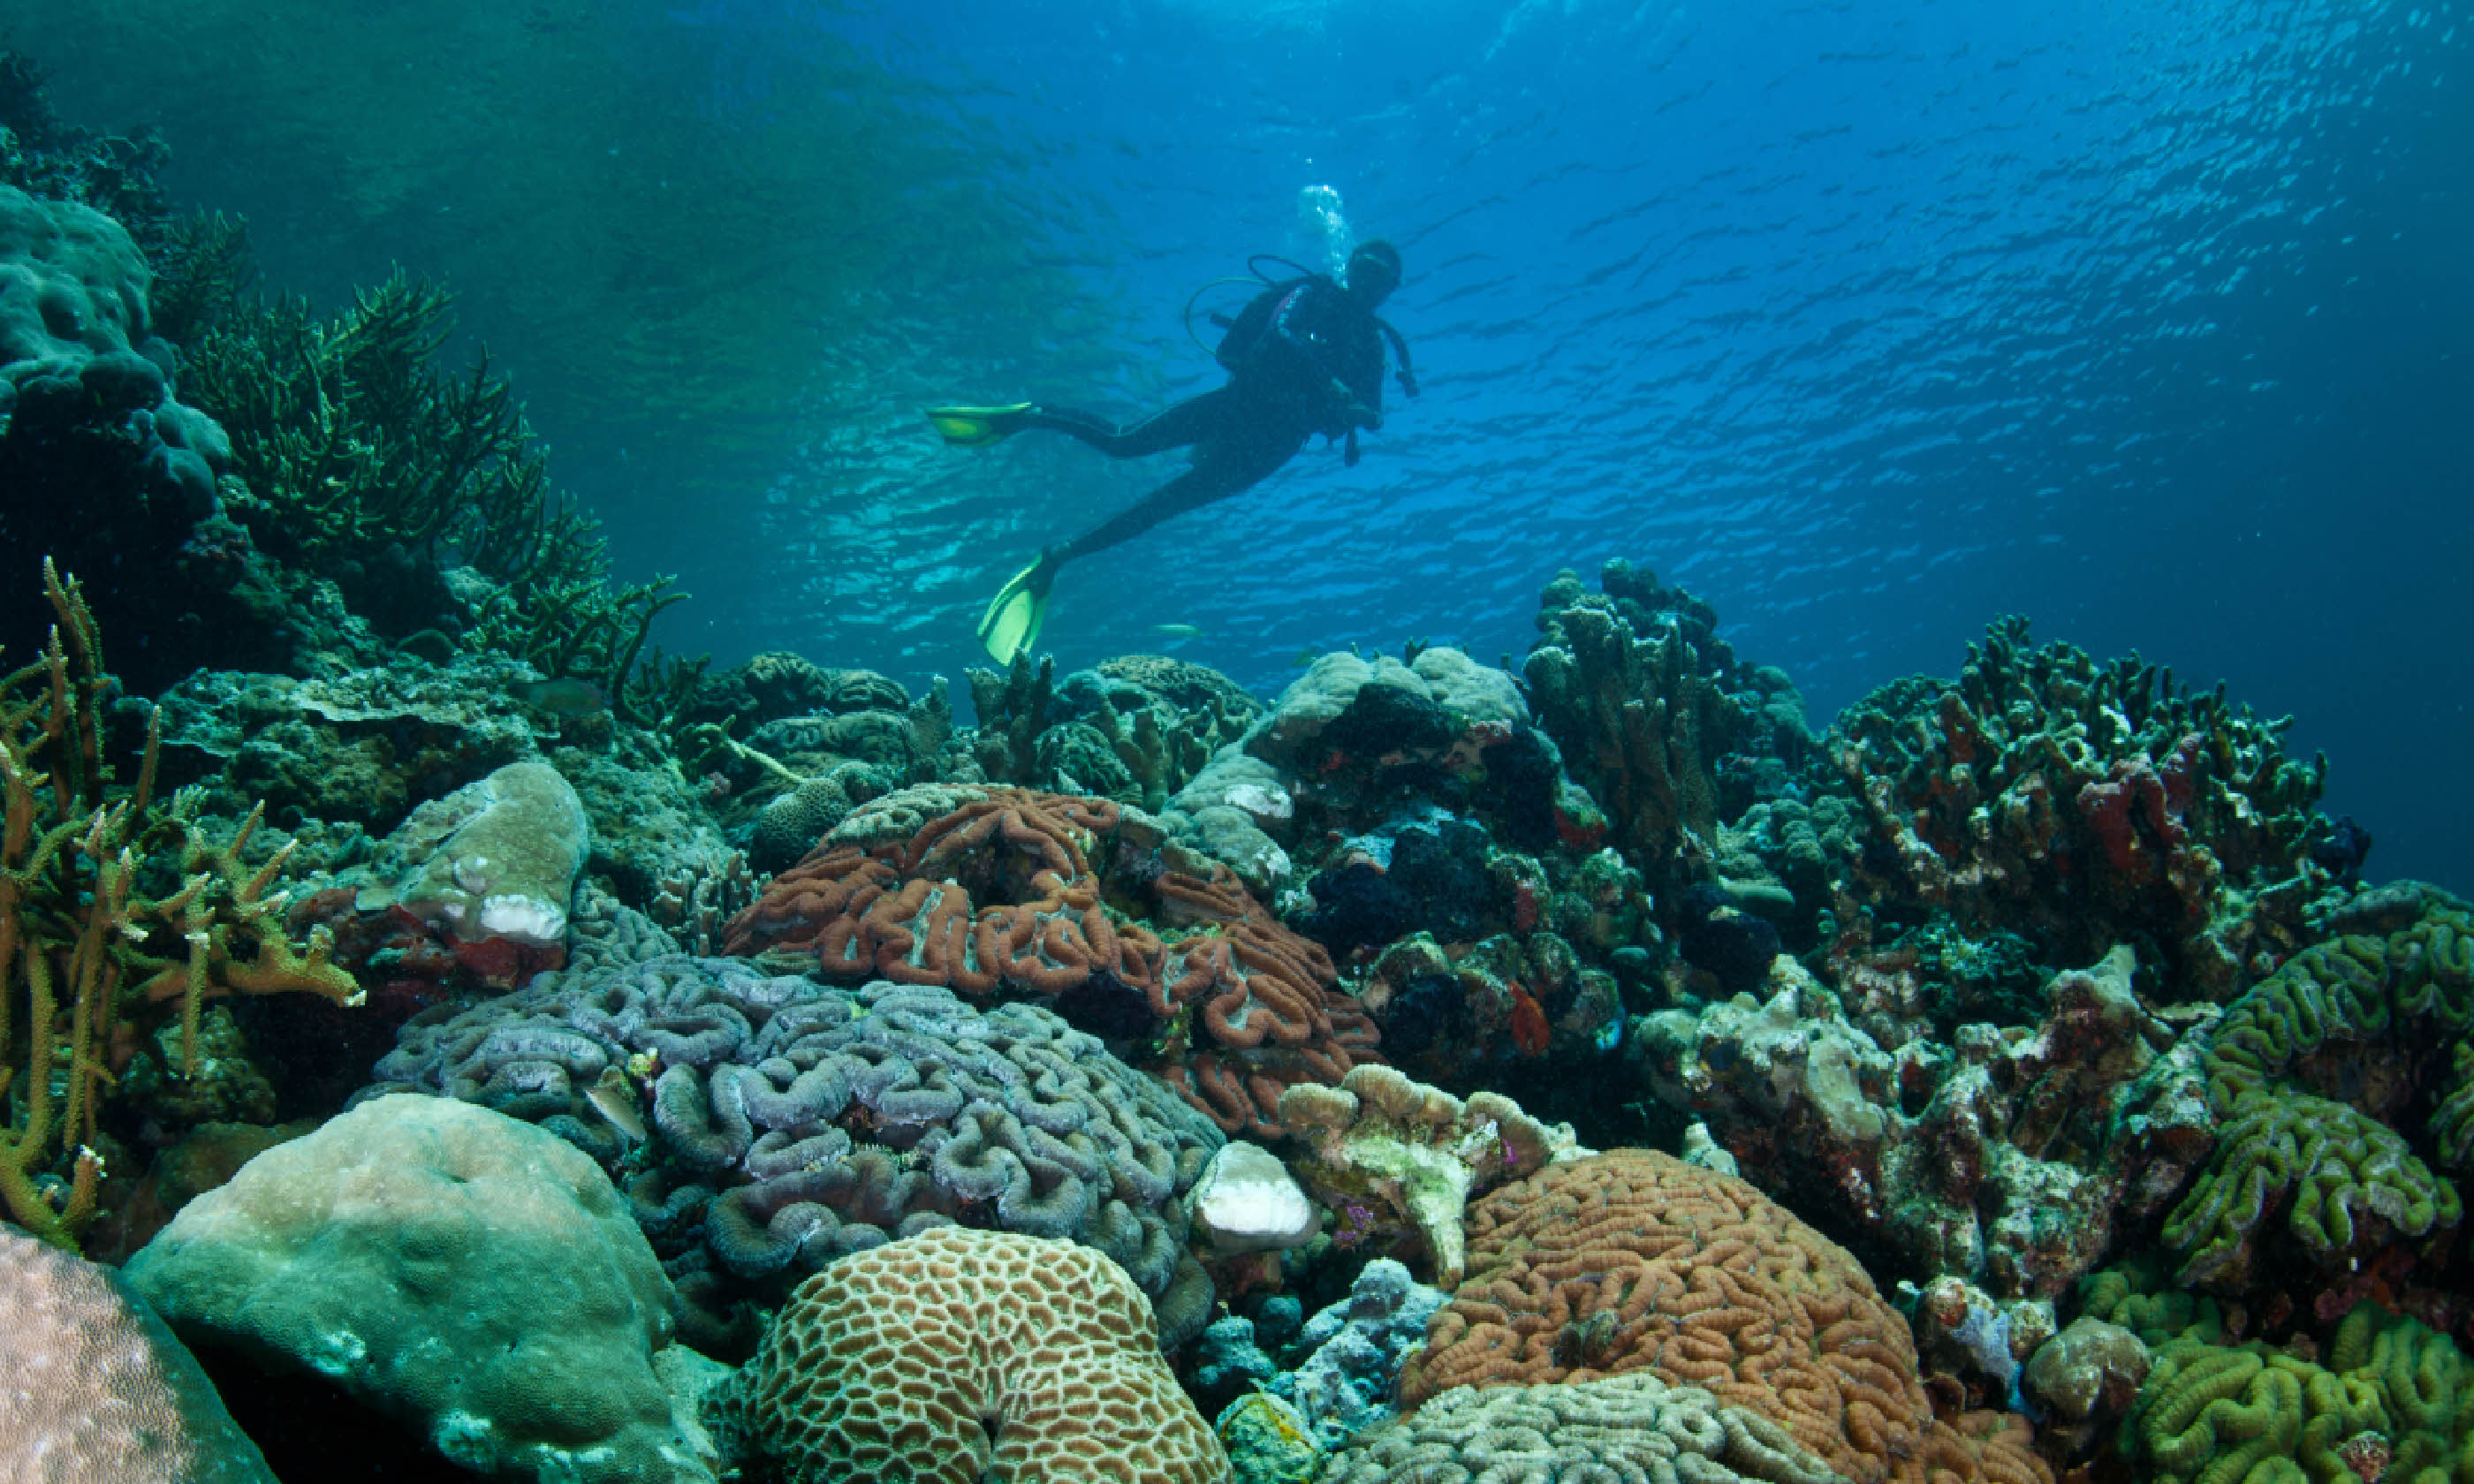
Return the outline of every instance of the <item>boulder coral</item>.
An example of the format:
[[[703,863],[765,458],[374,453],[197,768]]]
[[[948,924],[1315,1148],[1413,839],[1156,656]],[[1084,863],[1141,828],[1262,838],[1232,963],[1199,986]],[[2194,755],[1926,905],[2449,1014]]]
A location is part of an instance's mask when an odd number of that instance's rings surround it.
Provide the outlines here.
[[[1137,1484],[1225,1484],[1228,1456],[1161,1358],[1149,1303],[1118,1268],[1083,1247],[1010,1233],[940,1228],[839,1261],[802,1284],[777,1317],[753,1361],[709,1398],[708,1409],[725,1445],[764,1459],[786,1484],[829,1484],[847,1479],[896,1479],[920,1484],[1073,1484],[1099,1477]]]
[[[1849,1255],[1747,1184],[1654,1152],[1625,1149],[1550,1167],[1475,1201],[1468,1212],[1469,1276],[1432,1325],[1426,1349],[1402,1376],[1402,1401],[1421,1406],[1458,1387],[1531,1386],[1646,1373],[1670,1385],[1703,1387],[1719,1400],[1762,1416],[1856,1484],[1942,1478],[2050,1484],[2051,1472],[2028,1448],[2025,1420],[1982,1413],[1938,1422],[1917,1376],[1914,1335]]]
[[[380,1097],[251,1161],[230,1183],[192,1201],[123,1270],[130,1282],[192,1344],[228,1347],[269,1371],[321,1374],[368,1405],[415,1426],[444,1457],[476,1472],[523,1474],[571,1484],[624,1480],[691,1484],[712,1477],[680,1435],[651,1357],[670,1342],[674,1295],[611,1182],[582,1154],[546,1133],[488,1110],[446,1099]]]

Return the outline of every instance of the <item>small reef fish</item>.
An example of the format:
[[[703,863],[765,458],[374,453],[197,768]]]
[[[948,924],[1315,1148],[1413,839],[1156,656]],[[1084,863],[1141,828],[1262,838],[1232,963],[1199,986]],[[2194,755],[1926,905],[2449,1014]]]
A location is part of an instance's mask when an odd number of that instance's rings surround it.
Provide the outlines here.
[[[1204,633],[1200,626],[1188,623],[1162,623],[1153,626],[1154,632],[1174,638],[1184,639],[1199,637]]]
[[[647,1137],[647,1132],[637,1104],[635,1089],[626,1072],[617,1066],[608,1066],[585,1094],[596,1110],[622,1135],[633,1142],[643,1142]]]
[[[1322,657],[1322,650],[1312,648],[1298,650],[1293,659],[1294,666],[1300,668],[1309,668]]]
[[[599,686],[589,681],[569,677],[544,681],[515,682],[508,686],[509,693],[527,706],[560,717],[585,717],[608,710],[608,700]]]

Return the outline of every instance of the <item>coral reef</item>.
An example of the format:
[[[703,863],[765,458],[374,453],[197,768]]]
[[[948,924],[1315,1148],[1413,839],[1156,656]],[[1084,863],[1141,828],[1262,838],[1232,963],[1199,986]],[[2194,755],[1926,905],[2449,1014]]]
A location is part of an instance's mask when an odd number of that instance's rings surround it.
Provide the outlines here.
[[[1307,1196],[1277,1158],[1257,1145],[1236,1140],[1217,1150],[1189,1193],[1186,1202],[1196,1237],[1209,1254],[1222,1257],[1298,1247],[1314,1237],[1319,1216]]]
[[[905,844],[859,845],[876,826],[856,814],[799,866],[777,876],[755,904],[731,922],[724,948],[737,954],[807,948],[829,978],[948,985],[978,999],[1003,993],[1039,996],[1070,1020],[1112,1041],[1155,1043],[1144,1065],[1158,1065],[1181,1093],[1228,1131],[1273,1137],[1279,1091],[1300,1081],[1337,1082],[1376,1039],[1353,1001],[1333,992],[1334,970],[1322,949],[1285,930],[1225,874],[1208,881],[1143,861],[1158,832],[1112,802],[1001,788],[948,793],[963,802],[923,823]],[[1149,897],[1151,912],[1172,924],[1167,936],[1127,917],[1107,900],[1109,887]],[[1120,861],[1136,857],[1108,883],[1092,860]]]
[[[41,655],[0,682],[0,1094],[14,1093],[0,1109],[0,1209],[34,1233],[65,1245],[93,1215],[102,1160],[93,1150],[105,1093],[133,1054],[153,1048],[145,1032],[177,1012],[184,1069],[198,1068],[200,1017],[208,997],[305,992],[351,1003],[360,994],[352,977],[328,962],[328,944],[315,935],[303,950],[286,933],[283,895],[268,891],[285,864],[282,852],[253,873],[238,858],[257,816],[245,822],[233,846],[210,850],[182,802],[155,799],[158,734],[150,730],[133,787],[119,788],[105,759],[101,707],[109,683],[96,626],[75,581],[63,582],[47,562],[43,585],[57,619]],[[58,1164],[70,1171],[64,1188],[52,1184]]]
[[[275,1484],[258,1449],[231,1420],[211,1382],[160,1319],[108,1270],[23,1235],[0,1228],[0,1284],[9,1295],[7,1347],[11,1380],[0,1388],[0,1478],[29,1481],[59,1479],[97,1484]]]
[[[1748,1185],[1650,1151],[1621,1150],[1550,1167],[1475,1201],[1468,1211],[1469,1276],[1432,1325],[1427,1347],[1402,1375],[1402,1402],[1418,1406],[1456,1387],[1527,1386],[1646,1372],[1670,1384],[1706,1387],[1718,1400],[1766,1417],[1849,1479],[1923,1481],[1943,1470],[1960,1479],[2050,1480],[2050,1471],[2025,1447],[2025,1424],[1986,1414],[1937,1422],[1917,1375],[1914,1337],[1850,1256]]]
[[[1700,1484],[1830,1484],[1840,1476],[1775,1422],[1746,1408],[1725,1405],[1708,1391],[1637,1373],[1583,1382],[1457,1390],[1439,1398],[1405,1420],[1361,1433],[1338,1452],[1318,1477],[1322,1484],[1475,1484],[1482,1480],[1516,1478],[1541,1484],[1574,1484],[1601,1480],[1629,1484],[1688,1479]]]
[[[1305,1324],[1288,1350],[1298,1357],[1293,1367],[1269,1378],[1270,1392],[1291,1404],[1324,1448],[1335,1447],[1355,1433],[1395,1417],[1397,1380],[1408,1357],[1423,1340],[1430,1318],[1446,1301],[1441,1289],[1416,1282],[1406,1266],[1379,1257],[1362,1269],[1346,1298],[1319,1311]]]
[[[191,1343],[235,1349],[266,1370],[317,1372],[373,1407],[419,1427],[442,1455],[478,1473],[528,1473],[543,1480],[710,1480],[674,1429],[668,1397],[650,1360],[671,1339],[671,1289],[618,1192],[591,1161],[545,1132],[477,1106],[398,1095],[376,1099],[254,1160],[230,1182],[190,1203],[125,1269],[128,1280]]]
[[[1720,774],[1751,709],[1731,649],[1713,636],[1714,616],[1696,601],[1618,560],[1603,569],[1600,593],[1587,593],[1575,573],[1562,572],[1543,593],[1537,621],[1541,634],[1523,666],[1542,725],[1555,739],[1575,778],[1602,807],[1609,834],[1659,893],[1709,876],[1721,807]]]
[[[1464,1272],[1462,1213],[1470,1197],[1555,1161],[1579,1157],[1569,1126],[1548,1129],[1501,1095],[1483,1091],[1464,1102],[1385,1065],[1353,1068],[1337,1087],[1298,1085],[1281,1094],[1277,1111],[1283,1126],[1306,1146],[1298,1170],[1317,1198],[1339,1215],[1338,1242],[1417,1258],[1444,1287],[1459,1283]]]
[[[2308,859],[2325,765],[2287,759],[2279,740],[2291,720],[2263,721],[2217,693],[2195,695],[2136,656],[2103,664],[2066,643],[2031,644],[2025,619],[1996,621],[1953,682],[1909,678],[1852,706],[1819,745],[1827,762],[1807,770],[1817,820],[1821,798],[1835,798],[1843,829],[1828,862],[1838,929],[1882,938],[1945,915],[1972,939],[2001,930],[2035,941],[2046,962],[2087,962],[2117,941],[2139,944],[2189,995],[2224,999],[2258,974],[2257,959],[2291,951],[2293,899],[2314,888]]]
[[[1137,654],[1055,680],[1051,659],[1034,668],[1020,655],[1006,675],[977,668],[967,672],[979,726],[972,749],[988,779],[1060,793],[1099,796],[1155,812],[1194,778],[1220,748],[1236,743],[1263,706],[1217,671],[1162,656]]]
[[[765,1460],[788,1484],[820,1484],[851,1477],[897,1478],[928,1484],[1106,1477],[1137,1484],[1221,1484],[1229,1476],[1227,1456],[1160,1357],[1150,1304],[1120,1269],[1080,1246],[1008,1233],[940,1228],[849,1257],[802,1283],[775,1320],[756,1358],[708,1400],[725,1442]]]
[[[2050,1007],[2034,1031],[1962,1026],[1952,1047],[1916,1040],[1890,1053],[1842,1017],[1837,997],[1789,958],[1774,964],[1766,1002],[1746,995],[1693,1011],[1664,1010],[1642,1018],[1629,1056],[1660,1102],[1704,1118],[1742,1169],[1772,1187],[1811,1198],[1925,1272],[1986,1281],[2000,1295],[2057,1297],[2102,1260],[2118,1232],[2159,1211],[2210,1149],[2215,1123],[2207,1109],[2198,1043],[2175,1041],[2145,1012],[2131,987],[2134,958],[2120,947],[2092,969],[2057,974],[2039,996]]]
[[[2153,1273],[2127,1267],[2096,1276],[2085,1293],[2087,1312],[2137,1330],[2155,1359],[2121,1434],[2121,1448],[2156,1484],[2193,1484],[2201,1479],[2237,1484],[2358,1484],[2389,1478],[2414,1484],[2440,1484],[2463,1476],[2474,1454],[2474,1371],[2447,1336],[2369,1302],[2359,1303],[2335,1325],[2323,1350],[2305,1339],[2277,1348],[2256,1341],[2235,1344],[2214,1301],[2153,1291]]]
[[[1164,1332],[1181,1340],[1206,1318],[1211,1285],[1183,1250],[1187,1220],[1177,1201],[1223,1140],[1209,1121],[1050,1013],[1027,1004],[978,1011],[940,987],[876,983],[849,991],[754,972],[744,962],[669,956],[543,974],[526,990],[450,1014],[447,1006],[408,1022],[397,1049],[378,1064],[373,1094],[399,1088],[441,1093],[533,1120],[592,1152],[623,1180],[639,1219],[669,1254],[682,1281],[713,1265],[742,1281],[802,1272],[897,1236],[957,1221],[1081,1241],[1108,1254],[1160,1303]]]

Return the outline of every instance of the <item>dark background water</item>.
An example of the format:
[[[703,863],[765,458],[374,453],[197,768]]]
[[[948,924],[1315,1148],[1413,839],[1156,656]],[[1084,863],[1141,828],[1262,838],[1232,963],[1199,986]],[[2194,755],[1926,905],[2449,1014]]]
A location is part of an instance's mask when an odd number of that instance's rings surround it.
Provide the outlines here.
[[[1041,3],[546,0],[4,1],[0,27],[51,66],[61,109],[90,126],[162,125],[181,199],[249,214],[269,281],[331,301],[399,261],[460,290],[467,324],[515,374],[564,480],[602,514],[625,572],[676,571],[694,595],[667,638],[729,659],[775,646],[918,682],[977,662],[968,629],[986,594],[1042,540],[1096,520],[1175,466],[1122,467],[1039,441],[949,453],[916,420],[923,401],[1039,395],[1133,411],[1214,380],[1177,319],[1189,292],[1261,250],[1318,260],[1336,244],[1309,208],[1328,187],[1349,230],[1400,242],[1411,276],[1390,312],[1414,342],[1427,395],[1395,414],[1354,471],[1317,448],[1259,491],[1067,573],[1047,638],[1067,665],[1160,646],[1275,689],[1300,648],[1431,637],[1492,658],[1526,647],[1537,588],[1560,566],[1628,555],[1711,599],[1742,652],[1792,673],[1817,719],[1901,673],[1953,673],[1986,619],[2012,610],[2101,656],[2136,650],[2279,715],[2335,762],[2329,803],[2376,830],[2375,872],[2474,885],[2467,696],[2474,688],[2474,100],[2463,6],[2201,1],[1635,5],[1580,0],[1062,0]],[[1205,631],[1163,645],[1160,622]]]

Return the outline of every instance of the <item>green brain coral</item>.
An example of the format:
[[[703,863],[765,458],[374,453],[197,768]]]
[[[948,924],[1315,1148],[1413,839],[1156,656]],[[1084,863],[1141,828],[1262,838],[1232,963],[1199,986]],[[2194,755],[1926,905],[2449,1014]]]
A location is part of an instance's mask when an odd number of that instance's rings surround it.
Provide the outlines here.
[[[2462,1352],[2443,1335],[2367,1302],[2358,1305],[2339,1328],[2324,1366],[2264,1344],[2221,1346],[2214,1303],[2157,1291],[2153,1268],[2124,1267],[2092,1276],[2084,1290],[2087,1313],[2138,1328],[2154,1348],[2154,1363],[2120,1438],[2120,1450],[2142,1465],[2141,1476],[2154,1484],[2351,1484],[2380,1477],[2388,1484],[2467,1484],[2474,1479],[2474,1378]],[[2178,1334],[2161,1333],[2178,1320],[2185,1326]]]
[[[2331,1269],[2369,1255],[2391,1234],[2418,1237],[2457,1224],[2462,1212],[2457,1191],[2413,1155],[2402,1137],[2348,1106],[2296,1092],[2246,1094],[2220,1132],[2210,1164],[2164,1224],[2165,1245],[2187,1256],[2179,1281],[2237,1289],[2247,1280],[2267,1220],[2284,1208],[2288,1230],[2316,1265]]]

